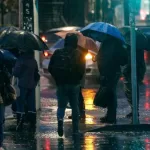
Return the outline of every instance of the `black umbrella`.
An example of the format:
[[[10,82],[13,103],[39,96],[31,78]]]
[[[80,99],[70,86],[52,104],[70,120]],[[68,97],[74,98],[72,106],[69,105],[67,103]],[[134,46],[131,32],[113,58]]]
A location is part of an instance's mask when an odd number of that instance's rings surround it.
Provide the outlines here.
[[[19,29],[18,28],[13,26],[8,26],[10,27],[1,27],[0,30],[0,34],[3,34],[1,33],[6,34],[13,31],[19,31]]]
[[[0,59],[1,61],[0,62],[2,66],[3,64],[8,67],[10,67],[14,65],[17,59],[10,51],[6,50],[0,49]]]
[[[48,48],[46,44],[42,41],[40,37],[32,33],[25,31],[14,31],[10,32],[6,34],[3,31],[0,37],[0,48],[11,50],[13,49],[17,49],[18,51],[22,51],[26,52],[32,50],[36,50],[40,51],[47,50]]]
[[[147,43],[148,41],[146,37],[142,31],[141,31],[137,28],[135,29],[136,33],[136,49],[146,50]],[[130,31],[130,27],[129,26],[125,26],[119,29],[122,34],[123,35],[125,39],[127,44],[131,46],[131,40]]]

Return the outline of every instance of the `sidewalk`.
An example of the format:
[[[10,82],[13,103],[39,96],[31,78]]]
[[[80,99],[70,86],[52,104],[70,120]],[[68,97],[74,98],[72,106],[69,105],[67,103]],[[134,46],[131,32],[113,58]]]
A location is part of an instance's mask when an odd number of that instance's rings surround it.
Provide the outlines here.
[[[51,88],[51,86],[43,85],[48,82],[46,80],[44,84],[42,80],[43,87],[42,85],[41,93],[42,97],[41,102],[41,110],[38,114],[37,121],[37,131],[35,136],[34,133],[28,131],[27,125],[25,126],[25,130],[21,133],[16,133],[15,128],[15,120],[7,117],[6,122],[5,133],[5,137],[4,144],[8,150],[64,150],[68,149],[69,150],[74,149],[79,150],[77,149],[91,150],[100,149],[104,150],[111,149],[127,149],[138,150],[143,149],[149,146],[150,147],[150,131],[144,132],[117,132],[110,130],[103,132],[87,133],[85,132],[100,127],[106,127],[106,124],[100,124],[99,118],[105,115],[106,111],[105,109],[101,109],[97,107],[93,106],[93,99],[97,89],[92,88],[84,89],[83,92],[85,100],[86,106],[86,118],[85,122],[80,122],[80,128],[82,135],[76,139],[72,138],[72,133],[71,120],[67,119],[67,116],[71,114],[71,110],[69,109],[66,110],[65,125],[64,137],[62,139],[58,137],[57,132],[57,122],[56,118],[57,102],[55,92],[56,92],[55,88]],[[140,123],[145,124],[150,124],[150,88],[149,83],[146,76],[145,81],[144,80],[145,85],[141,86],[140,93]],[[118,102],[117,125],[130,124],[130,120],[125,118],[125,115],[130,112],[130,108],[127,102],[123,92],[123,87],[121,82],[118,87]],[[6,115],[10,115],[10,108],[7,108]]]

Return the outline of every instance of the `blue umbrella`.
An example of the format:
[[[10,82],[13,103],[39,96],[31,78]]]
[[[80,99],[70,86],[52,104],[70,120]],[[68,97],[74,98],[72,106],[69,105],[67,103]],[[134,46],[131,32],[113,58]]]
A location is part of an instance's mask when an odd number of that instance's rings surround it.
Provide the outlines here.
[[[110,24],[102,22],[94,22],[96,23],[92,23],[81,29],[80,32],[84,33],[83,34],[83,35],[88,36],[94,39],[95,40],[102,42],[107,36],[105,35],[108,35],[116,38],[120,40],[124,43],[125,43],[125,40],[118,28]]]

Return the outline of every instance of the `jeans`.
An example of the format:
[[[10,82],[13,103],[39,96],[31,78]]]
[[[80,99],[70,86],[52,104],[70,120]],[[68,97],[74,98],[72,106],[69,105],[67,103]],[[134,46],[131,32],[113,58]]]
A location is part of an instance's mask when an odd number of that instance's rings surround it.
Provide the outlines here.
[[[19,86],[20,90],[20,95],[17,100],[17,113],[25,114],[25,112],[24,107],[26,103],[28,110],[29,113],[34,113],[36,112],[35,103],[35,89],[28,89],[20,87]]]
[[[2,105],[0,105],[0,147],[4,146],[3,145],[3,129],[4,119],[5,107]]]
[[[78,102],[80,101],[78,101],[80,89],[80,85],[71,85],[65,84],[67,85],[62,85],[57,87],[57,95],[58,101],[57,118],[58,120],[62,120],[64,119],[65,111],[68,101],[69,102],[72,109],[72,117],[73,131],[78,130],[79,117],[79,113]]]

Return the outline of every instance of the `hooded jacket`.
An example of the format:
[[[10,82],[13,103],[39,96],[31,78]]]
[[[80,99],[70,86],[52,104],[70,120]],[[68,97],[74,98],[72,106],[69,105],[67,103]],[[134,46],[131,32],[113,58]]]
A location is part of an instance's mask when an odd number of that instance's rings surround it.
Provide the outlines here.
[[[52,74],[52,67],[55,62],[56,61],[57,61],[55,56],[59,54],[57,53],[64,53],[62,52],[66,53],[65,52],[72,54],[71,55],[73,54],[72,60],[73,64],[74,68],[73,66],[73,73],[66,79],[61,78],[61,75],[58,75],[56,78],[54,77],[55,80],[57,85],[72,84],[80,84],[81,80],[83,77],[85,70],[85,61],[83,61],[84,57],[83,59],[83,54],[78,50],[77,49],[77,45],[78,39],[76,35],[71,33],[70,33],[66,35],[64,48],[62,49],[60,49],[56,50],[51,58],[51,59],[48,69],[51,74]]]

